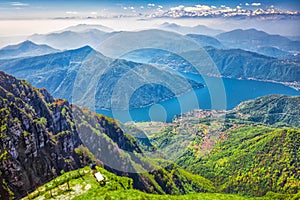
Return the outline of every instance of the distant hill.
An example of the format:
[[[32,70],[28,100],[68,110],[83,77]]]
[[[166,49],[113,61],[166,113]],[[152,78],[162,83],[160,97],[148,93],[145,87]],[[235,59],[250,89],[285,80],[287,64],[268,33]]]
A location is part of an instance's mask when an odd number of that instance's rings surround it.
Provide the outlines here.
[[[213,36],[219,34],[223,32],[222,30],[210,28],[204,25],[199,25],[191,27],[187,26],[182,26],[174,23],[170,23],[166,22],[162,24],[159,27],[163,29],[170,30],[183,34],[199,34]]]
[[[78,32],[82,32],[92,29],[98,30],[104,32],[111,32],[114,30],[110,28],[99,24],[79,24],[77,25],[68,27],[62,31],[69,31]]]
[[[231,48],[239,48],[247,50],[257,50],[258,48],[265,47],[274,47],[284,51],[300,51],[300,41],[292,41],[289,39],[285,37],[278,35],[272,35],[262,31],[259,31],[255,29],[248,29],[244,30],[240,29],[236,29],[228,32],[222,33],[216,36],[216,38],[220,40],[226,47]]]
[[[80,105],[83,105],[97,110],[104,109],[118,109],[139,108],[154,104],[158,102],[172,98],[192,89],[193,88],[200,88],[204,85],[184,78],[180,76],[147,64],[141,64],[119,59],[115,60],[104,56],[90,47],[86,46],[81,48],[58,53],[24,59],[17,59],[0,61],[0,69],[12,74],[19,78],[23,78],[27,80],[37,87],[45,87],[53,96],[69,100]]]
[[[288,82],[299,81],[300,73],[300,63],[292,61],[287,60],[283,61],[270,57],[265,56],[255,53],[238,49],[221,50],[212,48],[207,48],[207,51],[217,66],[221,74],[226,77],[239,78],[246,79],[251,78],[261,80],[272,80],[282,82]]]
[[[216,38],[204,35],[196,34],[187,34],[186,36],[194,40],[202,47],[207,46],[211,46],[215,48],[224,48],[224,47],[221,42],[216,39]]]
[[[10,45],[0,49],[0,59],[8,59],[24,57],[30,57],[48,54],[57,52],[60,50],[58,50],[46,45],[38,45],[28,40],[21,43],[14,45]]]
[[[265,55],[271,57],[283,58],[287,57],[291,55],[291,53],[284,51],[281,50],[275,47],[261,47],[259,48],[255,51],[263,55]]]
[[[273,57],[277,58],[281,60],[287,60],[296,62],[300,62],[300,52],[290,52],[281,50],[276,47],[261,47],[257,49],[256,48],[255,52],[269,57]]]
[[[300,96],[290,97],[282,95],[271,95],[269,96],[261,97],[256,99],[247,101],[240,104],[232,111],[228,115],[228,117],[232,116],[242,119],[255,122],[261,122],[265,124],[271,125],[282,126],[291,126],[300,127]]]
[[[81,47],[88,45],[92,47],[97,48],[102,42],[113,34],[114,33],[109,33],[96,29],[84,29],[87,27],[83,25],[83,26],[76,27],[72,27],[68,30],[61,32],[46,34],[35,34],[29,37],[28,39],[36,43],[41,44],[46,44],[58,49],[63,50],[80,48]],[[83,31],[78,32],[81,28]]]
[[[176,71],[181,72],[196,73],[194,74],[199,73],[195,67],[181,56],[169,51],[163,50],[161,49],[147,48],[145,49],[140,49],[132,51],[123,55],[121,58],[135,62],[137,62],[155,64],[162,68],[167,69],[169,68]],[[198,59],[202,52],[198,52]],[[207,66],[206,63],[201,64]],[[207,53],[207,58],[209,57]],[[193,54],[196,56],[196,53]]]
[[[178,53],[186,51],[196,50],[200,49],[199,45],[194,41],[190,39],[183,35],[173,32],[164,30],[154,29],[147,29],[149,30],[144,30],[132,32],[129,31],[123,32],[114,33],[114,35],[103,42],[96,50],[97,50],[107,56],[115,58],[118,58],[125,54],[135,50],[144,49],[157,49],[169,51],[173,52]]]
[[[205,53],[198,51],[191,51],[185,52],[180,55],[170,52],[161,50],[149,49],[139,49],[123,55],[123,58],[146,63],[151,63],[169,67],[180,72],[195,73],[199,73],[199,70],[203,75],[214,76],[220,76],[231,78],[265,80],[284,82],[292,82],[294,81],[299,82],[300,72],[300,64],[298,61],[277,59],[275,58],[266,56],[256,53],[239,49],[217,49],[213,47],[204,47]]]
[[[285,36],[288,38],[293,41],[300,41],[300,36],[299,35],[297,36]]]

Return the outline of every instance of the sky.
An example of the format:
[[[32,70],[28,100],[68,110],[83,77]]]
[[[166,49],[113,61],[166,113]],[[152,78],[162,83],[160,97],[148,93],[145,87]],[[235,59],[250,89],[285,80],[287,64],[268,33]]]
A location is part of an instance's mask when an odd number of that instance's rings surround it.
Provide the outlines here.
[[[240,0],[236,1],[228,0],[203,0],[199,1],[195,0],[184,0],[180,1],[176,0],[170,0],[166,1],[158,0],[134,0],[136,1],[107,0],[32,0],[12,1],[0,0],[0,19],[13,19],[36,18],[56,18],[61,17],[106,16],[110,17],[113,15],[129,15],[139,13],[141,14],[152,13],[159,10],[167,11],[169,9],[180,6],[184,6],[189,7],[197,5],[211,6],[219,8],[220,6],[232,8],[253,9],[261,8],[266,9],[272,6],[281,10],[300,11],[300,0],[259,0],[255,1],[247,0]]]
[[[0,37],[6,37],[25,36],[37,33],[43,34],[63,29],[69,26],[81,23],[90,24],[100,24],[111,27],[115,30],[139,30],[145,28],[149,28],[167,22],[171,22],[187,26],[206,25],[212,28],[218,28],[226,31],[238,28],[256,28],[273,34],[290,35],[300,35],[300,0],[239,0],[235,1],[231,0],[169,0],[165,1],[159,0],[136,0],[134,1],[108,0],[19,0],[21,1],[0,0]]]

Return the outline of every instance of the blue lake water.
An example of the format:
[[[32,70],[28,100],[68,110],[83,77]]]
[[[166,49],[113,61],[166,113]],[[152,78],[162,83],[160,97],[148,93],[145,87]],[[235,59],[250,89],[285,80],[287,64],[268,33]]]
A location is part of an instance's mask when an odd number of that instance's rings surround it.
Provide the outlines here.
[[[203,88],[197,89],[188,92],[176,98],[161,102],[158,104],[138,109],[134,109],[127,111],[120,111],[116,110],[112,111],[102,110],[98,110],[97,112],[114,118],[123,122],[133,121],[137,122],[152,121],[157,121],[170,122],[176,116],[194,109],[225,109],[229,110],[233,108],[243,101],[249,100],[255,98],[272,94],[281,94],[293,96],[299,96],[300,92],[290,87],[277,83],[265,82],[250,80],[241,80],[225,78],[207,77],[201,77],[200,75],[186,74],[184,76],[202,83],[206,86]]]

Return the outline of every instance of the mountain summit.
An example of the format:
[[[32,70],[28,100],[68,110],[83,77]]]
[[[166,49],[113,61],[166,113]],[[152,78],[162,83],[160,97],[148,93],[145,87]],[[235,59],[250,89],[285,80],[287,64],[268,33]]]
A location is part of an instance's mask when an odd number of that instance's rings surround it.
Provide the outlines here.
[[[60,51],[58,50],[46,45],[39,45],[32,42],[32,41],[27,40],[23,42],[15,45],[10,45],[0,49],[0,59],[9,59],[13,58],[26,57],[37,56],[52,53]]]

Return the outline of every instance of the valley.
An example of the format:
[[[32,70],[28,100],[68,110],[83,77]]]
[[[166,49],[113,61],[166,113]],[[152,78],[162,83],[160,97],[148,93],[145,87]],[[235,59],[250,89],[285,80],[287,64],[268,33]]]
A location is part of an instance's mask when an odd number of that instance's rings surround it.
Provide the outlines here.
[[[3,28],[0,37],[0,200],[25,200],[68,199],[81,200],[134,199],[139,200],[152,199],[255,200],[300,200],[300,50],[299,31],[300,13],[297,2],[263,2],[212,1],[208,2],[184,1],[109,1],[42,1],[25,0],[21,2],[1,2],[0,24]]]
[[[93,192],[98,191],[86,168],[63,176],[61,170],[69,171],[88,164],[91,160],[99,159],[99,170],[109,178],[110,184],[99,189],[109,196],[118,195],[137,195],[141,198],[169,198],[166,196],[153,196],[131,189],[138,189],[149,193],[168,194],[178,195],[199,192],[194,198],[229,198],[221,194],[210,196],[206,193],[242,194],[246,196],[263,196],[263,199],[274,198],[297,198],[297,193],[299,186],[297,170],[299,161],[296,155],[299,148],[299,97],[289,97],[281,95],[276,95],[259,98],[248,102],[242,103],[231,111],[212,111],[196,110],[180,116],[169,124],[156,123],[152,124],[126,124],[120,127],[119,122],[115,120],[74,105],[70,105],[67,101],[53,98],[46,90],[34,88],[28,83],[1,72],[1,117],[1,141],[3,145],[1,151],[1,162],[2,182],[6,183],[1,187],[2,197],[13,195],[18,198],[31,188],[36,188],[49,180],[59,176],[58,180],[41,187],[31,196],[68,194],[68,190],[58,188],[69,180],[74,187],[71,191],[78,187],[84,188],[77,195],[79,199],[85,196],[93,196]],[[30,171],[26,165],[36,166],[35,162],[53,166],[44,168],[45,171]],[[36,180],[34,185],[21,179],[17,183],[12,177],[30,177]],[[271,155],[276,159],[269,168],[264,168],[266,160]],[[129,176],[127,186],[118,182],[123,180],[115,176]],[[247,176],[254,177],[260,171],[259,178],[252,182]],[[45,149],[56,149],[57,155],[48,153]],[[234,174],[227,175],[233,166],[242,171],[234,170]],[[44,179],[38,179],[40,173],[48,174]],[[173,197],[183,199],[192,197],[193,195]],[[281,114],[285,112],[283,118],[273,117]],[[256,184],[265,186],[255,189]],[[236,182],[239,178],[246,182]],[[239,157],[231,154],[236,151]],[[266,187],[265,181],[271,181]],[[106,189],[115,193],[104,192]],[[95,199],[102,198],[96,194]],[[248,189],[244,189],[244,185],[248,185]],[[24,96],[24,92],[31,95]],[[38,145],[32,147],[33,142]],[[23,113],[22,108],[28,111]],[[280,148],[283,143],[286,147]],[[231,198],[243,198],[237,196]],[[276,164],[280,160],[280,165]],[[241,162],[236,161],[245,159]],[[249,152],[244,154],[240,152]]]

